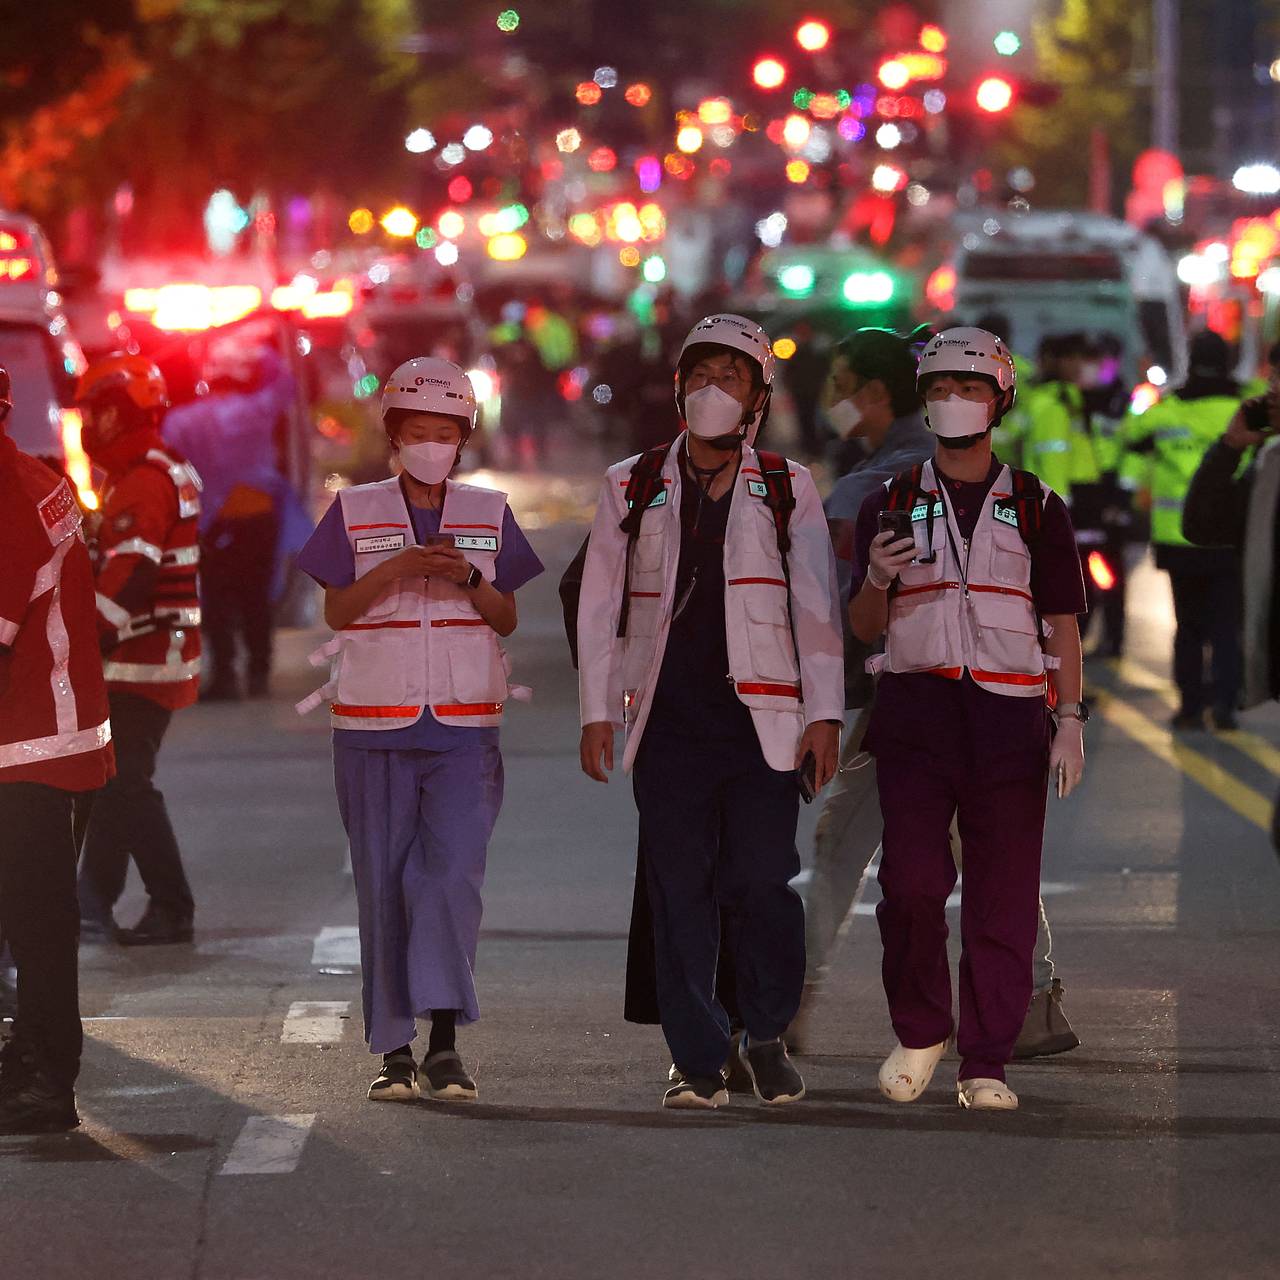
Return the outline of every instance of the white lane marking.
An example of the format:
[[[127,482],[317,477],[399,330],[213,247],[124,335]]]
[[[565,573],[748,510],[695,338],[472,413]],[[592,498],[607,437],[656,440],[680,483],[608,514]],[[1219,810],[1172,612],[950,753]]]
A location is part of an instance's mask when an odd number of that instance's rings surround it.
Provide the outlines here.
[[[291,1004],[284,1021],[280,1043],[309,1044],[328,1044],[341,1042],[350,1005],[347,1001],[296,1001]]]
[[[334,968],[359,966],[360,960],[358,927],[354,926],[326,926],[321,929],[314,939],[311,966],[318,968]]]
[[[287,1174],[295,1170],[300,1160],[309,1133],[317,1117],[316,1113],[273,1116],[252,1116],[248,1118],[218,1174],[225,1175]]]

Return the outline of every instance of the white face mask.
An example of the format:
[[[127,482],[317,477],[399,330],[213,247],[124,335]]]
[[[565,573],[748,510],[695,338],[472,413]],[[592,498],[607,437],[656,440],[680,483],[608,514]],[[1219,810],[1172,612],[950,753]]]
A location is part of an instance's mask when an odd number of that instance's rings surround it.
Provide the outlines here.
[[[741,426],[745,410],[738,401],[714,384],[709,385],[687,395],[685,401],[685,418],[691,433],[700,439],[711,440],[733,432]]]
[[[986,432],[990,424],[991,405],[986,402],[970,400],[952,395],[944,399],[926,402],[928,425],[935,434],[944,439],[962,439],[980,435]]]
[[[841,438],[847,439],[863,420],[864,414],[858,405],[851,399],[844,399],[833,405],[827,411],[827,417],[832,426]]]
[[[399,457],[404,470],[415,479],[425,484],[437,484],[446,479],[455,464],[459,451],[459,445],[432,442],[414,444],[402,444],[398,447]]]

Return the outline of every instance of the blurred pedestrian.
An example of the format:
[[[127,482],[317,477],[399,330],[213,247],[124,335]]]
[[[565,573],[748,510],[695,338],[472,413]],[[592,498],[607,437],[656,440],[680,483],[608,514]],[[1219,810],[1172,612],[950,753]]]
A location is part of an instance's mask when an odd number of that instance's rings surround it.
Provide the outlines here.
[[[203,623],[209,646],[209,672],[201,700],[218,701],[266,697],[269,692],[274,630],[273,605],[283,592],[287,558],[301,548],[313,526],[287,476],[280,456],[285,434],[284,423],[297,392],[296,381],[273,350],[242,350],[217,362],[209,372],[209,393],[170,410],[163,424],[163,437],[195,465],[204,485],[200,530]],[[240,671],[240,649],[244,650],[244,679]]]
[[[92,463],[107,474],[95,544],[97,610],[119,772],[89,803],[79,881],[84,933],[139,946],[191,942],[193,934],[194,902],[163,795],[153,782],[157,761],[173,713],[196,701],[201,663],[197,522],[200,510],[200,477],[183,457],[160,439],[160,427],[168,402],[164,378],[145,356],[111,355],[93,364],[80,379],[76,400],[83,418],[83,444]],[[125,886],[130,856],[136,864],[149,900],[143,916],[133,928],[116,929],[113,909]]]
[[[1241,404],[1239,386],[1231,374],[1232,361],[1227,341],[1210,329],[1197,333],[1190,345],[1187,383],[1142,414],[1130,418],[1121,432],[1126,449],[1149,457],[1152,501],[1152,539],[1157,567],[1169,572],[1176,624],[1173,651],[1173,673],[1181,703],[1170,725],[1176,731],[1203,730],[1206,704],[1210,702],[1214,727],[1225,730],[1235,728],[1241,677],[1242,594],[1239,553],[1229,547],[1193,546],[1183,534],[1183,509],[1192,479],[1207,451],[1220,438]],[[1211,654],[1208,680],[1205,667],[1206,648]]]
[[[1223,436],[1209,448],[1191,481],[1183,513],[1183,534],[1195,545],[1228,548],[1241,557],[1244,605],[1242,703],[1246,710],[1280,697],[1280,434],[1280,342],[1272,348],[1269,358],[1272,370],[1269,393],[1246,401],[1233,415]],[[1273,839],[1280,854],[1280,838],[1276,838],[1273,822]],[[1280,824],[1280,803],[1275,821]]]
[[[509,696],[506,657],[500,641],[517,627],[515,591],[543,571],[501,492],[449,480],[476,425],[477,401],[463,369],[439,357],[413,358],[390,374],[382,396],[382,421],[399,463],[398,476],[342,490],[299,557],[299,566],[325,588],[325,620],[338,636],[325,651],[336,656],[331,715],[338,803],[349,841],[358,904],[365,1038],[383,1063],[367,1094],[369,1100],[414,1101],[423,1088],[438,1101],[472,1101],[478,1090],[457,1049],[456,1028],[479,1018],[474,978],[488,842],[502,802],[504,776],[497,731]],[[412,1049],[418,1016],[432,1019],[428,1045],[420,1067]],[[313,695],[298,710],[319,705],[322,695]]]
[[[1062,501],[1029,472],[1014,472],[992,455],[991,434],[1013,403],[1016,387],[1013,359],[998,337],[977,329],[953,329],[934,337],[921,356],[917,380],[936,441],[935,457],[864,499],[856,524],[851,622],[854,635],[870,646],[885,635],[885,651],[870,663],[881,675],[865,746],[874,755],[884,828],[878,917],[884,950],[883,979],[898,1043],[880,1068],[880,1089],[892,1101],[912,1102],[928,1084],[956,1028],[946,945],[946,901],[957,879],[948,833],[955,819],[964,850],[958,1099],[967,1108],[1009,1110],[1019,1104],[1004,1075],[1030,1006],[1046,784],[1052,771],[1064,796],[1082,777],[1084,707],[1077,614],[1083,610],[1083,588],[1070,518]],[[1056,732],[1050,733],[1049,672],[1056,695]]]
[[[578,621],[583,771],[603,783],[613,766],[615,728],[627,732],[623,764],[633,775],[654,936],[659,1013],[678,1077],[662,1099],[667,1108],[715,1108],[728,1101],[723,1071],[731,1047],[730,1018],[715,992],[723,913],[746,1035],[740,1056],[761,1102],[780,1105],[804,1097],[804,1084],[780,1039],[798,1008],[804,972],[804,910],[790,883],[799,869],[794,840],[801,789],[810,797],[830,780],[837,762],[843,674],[834,560],[816,489],[806,468],[753,446],[767,417],[776,361],[761,326],[737,315],[704,318],[688,335],[678,363],[675,395],[685,429],[674,442],[616,465],[606,475],[586,552]]]
[[[83,1040],[78,1007],[76,861],[73,821],[73,799],[103,785],[114,771],[107,698],[98,646],[92,566],[81,534],[81,513],[67,480],[17,449],[3,429],[11,407],[10,375],[0,367],[0,634],[0,932],[9,944],[17,971],[17,1013],[11,1037],[0,1051],[0,1134],[33,1134],[66,1131],[79,1125],[74,1094]]]

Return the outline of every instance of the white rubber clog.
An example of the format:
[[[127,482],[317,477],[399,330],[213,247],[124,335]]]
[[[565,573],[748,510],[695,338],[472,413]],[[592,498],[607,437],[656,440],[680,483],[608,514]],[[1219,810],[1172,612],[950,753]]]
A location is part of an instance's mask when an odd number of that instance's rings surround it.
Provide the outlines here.
[[[1012,1111],[1018,1108],[1019,1102],[1016,1094],[1005,1082],[989,1078],[973,1078],[958,1082],[957,1091],[959,1104],[963,1109],[975,1110]]]
[[[884,1061],[879,1072],[879,1088],[884,1096],[895,1102],[910,1102],[915,1100],[928,1085],[938,1064],[949,1047],[950,1039],[935,1045],[921,1049],[906,1048],[899,1043]]]

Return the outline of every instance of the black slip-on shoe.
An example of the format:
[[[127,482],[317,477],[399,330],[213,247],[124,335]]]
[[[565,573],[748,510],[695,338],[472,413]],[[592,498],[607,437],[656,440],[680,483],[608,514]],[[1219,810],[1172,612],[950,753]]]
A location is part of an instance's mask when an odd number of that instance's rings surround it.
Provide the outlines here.
[[[385,1056],[380,1072],[368,1088],[367,1100],[380,1101],[414,1102],[420,1097],[420,1090],[417,1067],[412,1055],[395,1054]]]
[[[445,1050],[429,1056],[422,1064],[422,1074],[426,1077],[428,1095],[433,1101],[476,1101],[478,1097],[477,1086],[466,1070],[458,1053],[453,1050]]]
[[[116,940],[123,946],[144,946],[169,945],[191,943],[194,935],[193,918],[189,916],[181,916],[162,908],[149,906],[135,927],[117,929]]]
[[[802,1077],[791,1061],[785,1045],[780,1038],[755,1045],[746,1040],[739,1058],[750,1077],[756,1097],[765,1105],[779,1105],[797,1101],[805,1097],[805,1087]]]

